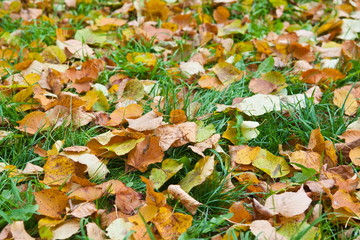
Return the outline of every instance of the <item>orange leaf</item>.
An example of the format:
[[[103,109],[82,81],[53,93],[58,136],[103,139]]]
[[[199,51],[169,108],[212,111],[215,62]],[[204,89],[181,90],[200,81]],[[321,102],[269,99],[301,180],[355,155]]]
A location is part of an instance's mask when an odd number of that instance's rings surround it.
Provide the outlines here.
[[[49,120],[44,112],[39,111],[35,111],[28,114],[21,120],[17,122],[21,125],[17,127],[15,127],[21,131],[31,134],[35,134],[37,131],[41,131],[46,129],[46,128],[50,127],[50,124]]]
[[[164,207],[166,204],[166,198],[164,194],[160,193],[154,191],[154,186],[152,181],[144,177],[140,176],[142,181],[146,184],[146,202],[149,206],[150,205],[158,207]]]
[[[129,165],[141,171],[141,172],[145,172],[149,164],[160,162],[163,160],[164,153],[160,146],[159,145],[159,139],[161,138],[154,136],[149,136],[149,135],[141,142],[137,143],[136,147],[128,153],[128,158],[126,162]]]
[[[126,119],[134,119],[138,118],[142,115],[143,111],[143,109],[141,105],[137,104],[130,104],[129,106],[123,107],[118,108],[110,114],[110,121],[105,125],[110,126],[116,126],[120,124],[122,124],[126,122]]]
[[[46,216],[57,219],[61,219],[63,214],[65,213],[65,209],[67,205],[67,198],[66,194],[56,189],[45,189],[41,191],[33,193],[35,197],[36,202],[39,206],[38,212]]]
[[[186,122],[187,120],[186,114],[184,110],[180,109],[175,109],[170,112],[170,118],[169,122],[173,124],[176,124]]]
[[[234,213],[233,217],[229,220],[231,221],[239,223],[250,223],[253,219],[253,217],[251,213],[245,208],[243,200],[239,202],[237,202],[233,203],[229,209],[230,212]]]
[[[214,18],[217,23],[225,23],[230,16],[230,13],[228,9],[222,6],[217,7],[214,11],[213,14],[213,16]]]

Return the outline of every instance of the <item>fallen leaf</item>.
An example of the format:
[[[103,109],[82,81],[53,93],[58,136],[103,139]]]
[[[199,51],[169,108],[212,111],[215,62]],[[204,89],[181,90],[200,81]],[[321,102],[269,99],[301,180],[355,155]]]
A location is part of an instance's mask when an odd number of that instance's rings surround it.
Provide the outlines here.
[[[185,192],[189,192],[192,188],[199,185],[205,181],[207,177],[211,175],[214,169],[215,162],[214,160],[214,156],[206,156],[198,161],[195,165],[193,170],[187,173],[185,177],[178,183]]]
[[[154,191],[154,185],[152,181],[141,176],[141,180],[146,184],[146,203],[149,205],[155,206],[159,208],[162,207],[164,207],[166,204],[166,198],[164,194],[160,193]]]
[[[252,162],[252,165],[268,174],[270,177],[274,178],[278,178],[287,175],[290,171],[290,169],[287,163],[283,157],[276,156],[274,155],[270,152],[265,149],[261,149],[256,157]]]
[[[276,232],[276,228],[271,225],[271,223],[265,220],[254,220],[250,225],[250,229],[253,234],[260,240],[286,240],[287,238]]]
[[[136,119],[132,119],[128,118],[126,120],[128,121],[129,125],[128,127],[134,130],[139,131],[153,130],[157,128],[161,125],[162,125],[163,117],[158,115],[158,114],[153,111],[152,111]]]
[[[223,84],[227,86],[234,82],[241,80],[243,76],[243,72],[235,67],[235,66],[229,63],[225,62],[218,62],[213,68],[213,70],[219,79]]]
[[[259,116],[264,114],[267,112],[276,111],[280,111],[281,107],[280,97],[271,95],[256,94],[255,96],[245,98],[241,103],[236,104],[237,107],[247,115],[250,116]]]
[[[162,149],[160,148],[159,143],[159,137],[153,136],[148,136],[150,135],[146,136],[144,140],[138,143],[137,144],[135,148],[129,152],[128,157],[126,161],[127,164],[141,171],[141,172],[145,172],[150,164],[161,162],[163,159],[164,153]]]
[[[253,215],[246,209],[245,204],[243,201],[240,201],[238,202],[233,203],[229,209],[229,213],[230,212],[234,214],[229,220],[238,223],[243,223],[247,224],[253,221]]]
[[[53,235],[52,239],[68,239],[73,235],[77,233],[80,229],[80,220],[78,219],[72,219],[68,220],[58,226],[57,225],[53,231],[52,230]]]
[[[161,236],[164,240],[176,240],[183,233],[192,225],[192,220],[193,220],[192,216],[183,214],[181,213],[174,213],[169,209],[165,207],[160,207],[157,216],[151,220],[151,221],[156,227]]]
[[[118,218],[112,222],[106,229],[106,234],[110,239],[115,240],[123,240],[131,230],[131,229],[133,226],[134,225],[130,222],[126,222],[123,218]]]
[[[315,152],[304,151],[300,150],[301,151],[296,151],[292,153],[291,154],[289,158],[290,159],[290,163],[295,163],[300,164],[306,167],[306,168],[310,168],[314,169],[319,173],[321,169],[322,165],[322,157],[319,153]],[[300,170],[302,169],[294,164],[291,165],[296,169]]]
[[[36,202],[39,206],[38,212],[43,215],[57,219],[61,219],[63,214],[65,214],[65,209],[67,205],[67,198],[66,194],[56,189],[44,189],[44,190],[37,192],[33,193],[35,197]]]
[[[82,59],[88,57],[94,57],[94,51],[86,44],[80,41],[74,39],[70,39],[70,40],[65,41],[62,45],[66,52],[67,50],[71,56]],[[60,46],[61,49],[61,44],[59,44]]]
[[[169,122],[173,124],[183,123],[187,121],[187,119],[185,111],[181,109],[175,109],[177,110],[172,110],[170,113],[170,117]]]
[[[97,212],[97,209],[95,204],[91,202],[85,202],[75,205],[72,209],[72,210],[70,214],[71,215],[75,217],[80,219],[89,216],[94,213]]]
[[[351,149],[349,153],[349,156],[353,164],[356,164],[354,165],[359,166],[360,164],[360,147],[356,147],[356,148]]]
[[[196,75],[201,73],[205,73],[205,71],[203,67],[199,62],[190,61],[188,62],[181,62],[180,65],[180,69],[183,74],[187,77],[189,78],[194,75]]]
[[[184,165],[173,159],[166,159],[162,162],[161,169],[155,168],[152,169],[149,178],[154,184],[154,188],[158,189],[168,180],[173,176],[181,169],[182,169],[183,166]]]
[[[44,166],[44,170],[45,174],[43,181],[45,184],[52,185],[61,185],[69,181],[70,181],[71,176],[77,172],[79,170],[76,168],[81,168],[81,164],[75,162],[66,156],[56,155],[55,156],[49,157]]]
[[[302,186],[296,193],[294,192],[288,192],[280,194],[275,194],[266,199],[265,203],[265,207],[269,209],[274,213],[272,214],[280,214],[285,217],[292,217],[296,215],[304,213],[308,208],[310,205],[312,201],[312,199],[308,197],[303,188]]]
[[[24,226],[24,222],[22,221],[16,221],[10,224],[10,231],[13,239],[29,240],[33,240],[36,238],[32,238],[26,231]],[[6,238],[5,236],[4,240]]]
[[[202,204],[193,198],[178,185],[169,185],[167,191],[168,189],[168,193],[173,196],[176,200],[179,200],[182,205],[193,215],[196,213],[197,209],[197,208]]]
[[[345,114],[349,116],[355,115],[359,107],[359,104],[358,104],[355,96],[353,95],[348,87],[344,87],[342,88],[336,89],[334,90],[334,94],[333,103],[340,108],[344,108]]]
[[[86,224],[86,228],[87,236],[92,239],[95,240],[104,240],[106,239],[105,232],[100,228],[96,225],[96,223],[91,222]]]
[[[50,122],[46,115],[46,113],[39,111],[35,111],[26,115],[22,120],[18,121],[19,125],[19,126],[14,128],[21,130],[19,131],[22,131],[31,134],[35,134],[36,132],[45,130],[50,127]]]

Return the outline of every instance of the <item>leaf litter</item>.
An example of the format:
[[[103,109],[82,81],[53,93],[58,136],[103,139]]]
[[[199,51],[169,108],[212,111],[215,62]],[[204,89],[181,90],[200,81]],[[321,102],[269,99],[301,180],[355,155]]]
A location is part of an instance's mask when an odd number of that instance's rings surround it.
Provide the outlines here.
[[[304,239],[322,238],[318,219],[327,218],[352,232],[360,219],[359,180],[357,171],[360,164],[359,83],[353,80],[359,73],[360,46],[358,41],[360,4],[355,1],[214,1],[203,8],[201,1],[141,1],[101,2],[88,0],[44,1],[10,1],[1,2],[0,41],[0,100],[11,99],[4,107],[14,106],[15,113],[21,116],[14,121],[7,116],[0,117],[0,143],[12,142],[17,136],[38,138],[64,127],[78,132],[84,127],[95,126],[101,129],[82,146],[68,144],[63,148],[65,138],[53,139],[52,148],[35,145],[32,151],[43,160],[37,165],[27,161],[25,169],[6,159],[0,166],[0,172],[15,181],[19,189],[33,191],[34,198],[26,204],[36,204],[37,226],[30,231],[25,218],[7,217],[1,222],[0,239],[67,239],[84,232],[92,239],[190,239],[200,237],[216,239],[235,239],[248,230],[259,239],[289,239],[302,232]],[[336,131],[336,139],[324,135],[323,126],[311,127],[305,145],[302,139],[291,139],[274,152],[256,144],[263,136],[260,130],[270,114],[279,114],[285,118],[312,105],[325,104],[341,113],[348,124],[343,131]],[[209,230],[199,229],[198,221],[209,203],[195,193],[218,177],[225,166],[231,169],[223,179],[222,194],[244,185],[244,196],[233,197],[211,223],[219,222]],[[229,101],[215,102],[207,114],[199,116],[198,111],[203,107],[196,94],[214,92],[221,95],[240,82],[250,94],[237,95]],[[118,180],[117,171],[110,166],[121,163],[126,174],[140,178],[142,187],[132,187],[132,183]],[[173,94],[163,88],[161,74],[179,90]],[[225,128],[218,127],[211,117],[226,116]],[[35,176],[39,186],[28,189],[27,181]],[[252,9],[269,8],[265,19]],[[39,36],[28,32],[43,29]],[[185,156],[173,154],[177,152],[188,151]],[[301,90],[292,90],[296,84],[302,86]],[[189,161],[187,153],[194,154]],[[109,206],[99,204],[105,201]]]

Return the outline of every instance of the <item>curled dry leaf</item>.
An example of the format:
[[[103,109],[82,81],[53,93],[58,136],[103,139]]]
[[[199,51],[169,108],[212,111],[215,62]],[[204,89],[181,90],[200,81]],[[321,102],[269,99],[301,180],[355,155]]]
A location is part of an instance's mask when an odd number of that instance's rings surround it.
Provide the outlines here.
[[[33,238],[27,233],[25,228],[24,226],[24,222],[22,221],[16,221],[12,223],[3,228],[0,234],[0,239],[12,239],[31,240],[35,240],[35,238]]]
[[[277,194],[273,195],[266,199],[265,206],[266,207],[271,210],[274,214],[280,214],[285,217],[292,217],[296,215],[304,213],[308,208],[311,202],[312,202],[311,198],[308,197],[303,188],[304,187],[301,187],[298,192],[285,192],[287,193]]]
[[[180,200],[181,204],[193,215],[196,213],[198,206],[200,206],[202,204],[193,198],[178,185],[169,185],[168,189],[168,193],[173,196],[176,200]]]
[[[209,138],[201,142],[196,143],[194,146],[188,146],[190,149],[196,153],[197,153],[203,157],[205,157],[204,153],[202,152],[205,151],[205,150],[210,148],[214,148],[218,145],[218,141],[220,140],[220,134],[214,134]]]

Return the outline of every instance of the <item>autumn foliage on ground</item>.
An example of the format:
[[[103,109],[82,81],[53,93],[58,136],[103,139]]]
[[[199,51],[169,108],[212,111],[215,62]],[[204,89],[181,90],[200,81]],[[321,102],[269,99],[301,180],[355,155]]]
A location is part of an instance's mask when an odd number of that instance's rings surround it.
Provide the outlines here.
[[[360,71],[360,2],[343,0],[334,1],[232,0],[133,0],[116,1],[76,0],[54,1],[11,0],[0,2],[0,175],[0,239],[155,239],[327,239],[358,239],[360,214],[359,179],[357,172],[360,162],[359,79]]]

